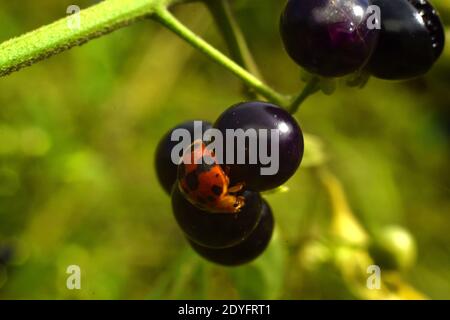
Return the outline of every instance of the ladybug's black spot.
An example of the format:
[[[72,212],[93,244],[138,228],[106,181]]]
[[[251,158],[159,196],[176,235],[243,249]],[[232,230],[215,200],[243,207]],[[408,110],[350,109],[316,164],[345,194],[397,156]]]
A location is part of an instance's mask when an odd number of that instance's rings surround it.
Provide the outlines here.
[[[192,191],[197,189],[199,185],[198,177],[196,172],[194,170],[186,175],[186,183],[189,189],[192,190]]]
[[[220,186],[214,185],[211,188],[211,190],[215,195],[220,196],[222,193],[222,188]]]

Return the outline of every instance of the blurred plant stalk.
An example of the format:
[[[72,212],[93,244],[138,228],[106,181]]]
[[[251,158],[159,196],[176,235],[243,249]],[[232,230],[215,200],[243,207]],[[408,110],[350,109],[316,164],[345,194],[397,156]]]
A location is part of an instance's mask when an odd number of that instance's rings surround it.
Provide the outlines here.
[[[215,1],[203,0],[205,4],[213,16],[226,43],[232,59],[255,76],[262,80],[264,80],[259,69],[250,50],[244,35],[238,23],[228,0],[217,0]],[[251,99],[260,98],[252,88],[247,86],[244,93]]]
[[[360,224],[353,213],[349,204],[346,198],[344,189],[341,182],[325,166],[321,166],[315,169],[318,177],[328,194],[332,207],[332,213],[330,229],[330,234],[331,238],[328,246],[332,253],[329,257],[340,272],[348,287],[354,294],[364,299],[387,299],[391,300],[428,299],[425,295],[414,288],[403,279],[401,273],[397,271],[386,271],[382,270],[380,288],[376,289],[367,288],[367,279],[370,275],[367,268],[375,264],[368,251],[369,235]]]
[[[366,245],[368,240],[368,235],[359,223],[352,212],[345,195],[344,189],[340,181],[327,169],[323,167],[317,168],[317,173],[320,180],[328,194],[332,207],[332,211],[331,234],[351,244],[360,245]]]

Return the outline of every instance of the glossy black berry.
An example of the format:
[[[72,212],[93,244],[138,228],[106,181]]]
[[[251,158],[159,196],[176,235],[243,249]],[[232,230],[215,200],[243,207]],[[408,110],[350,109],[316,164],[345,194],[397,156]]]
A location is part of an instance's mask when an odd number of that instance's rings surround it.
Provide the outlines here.
[[[232,247],[221,249],[214,249],[201,246],[188,239],[191,246],[199,255],[212,262],[227,266],[235,266],[247,263],[253,260],[263,253],[271,239],[274,227],[274,218],[270,207],[265,200],[263,201],[261,215],[261,219],[254,231],[244,240],[240,243]]]
[[[245,138],[244,163],[238,163],[238,158],[242,153],[242,139],[234,138],[234,159],[229,154],[228,148],[224,148],[224,165],[228,170],[232,185],[243,182],[249,190],[261,191],[275,188],[286,182],[297,170],[302,160],[304,148],[303,134],[296,120],[285,110],[275,105],[264,102],[245,102],[233,106],[226,110],[215,122],[214,127],[220,130],[225,138],[229,129],[239,136],[239,129],[246,133],[253,137],[250,133],[256,133],[256,139]],[[262,158],[261,154],[270,155],[270,164]],[[227,137],[227,146],[231,140]],[[255,161],[251,162],[251,155]],[[261,145],[266,147],[261,150]],[[276,146],[273,150],[271,145]],[[257,153],[255,147],[257,145]]]
[[[187,121],[173,128],[163,136],[158,145],[156,150],[155,157],[155,163],[156,173],[159,181],[161,185],[168,194],[170,194],[173,185],[176,180],[177,176],[177,165],[173,163],[171,158],[172,148],[180,142],[176,141],[171,141],[171,136],[175,129],[185,129],[189,132],[192,137],[194,137],[194,125],[195,121]],[[206,121],[201,121],[201,126],[202,132],[203,132],[212,127],[210,123]],[[180,160],[182,155],[182,151],[180,154]]]
[[[381,27],[378,44],[368,64],[367,69],[373,76],[384,79],[398,80],[411,78],[423,75],[429,70],[441,54],[445,43],[444,29],[441,21],[436,11],[427,0],[372,0],[373,5],[379,6],[381,15]]]
[[[357,71],[364,66],[376,45],[378,33],[376,29],[369,27],[368,21],[370,14],[368,0],[289,0],[281,16],[280,29],[283,42],[287,52],[294,61],[309,72],[327,77],[342,76]]]
[[[174,215],[180,227],[188,238],[200,245],[213,248],[223,248],[235,245],[243,241],[255,228],[260,220],[261,214],[262,199],[258,192],[246,191],[241,194],[245,199],[245,204],[238,213],[213,213],[202,210],[188,202],[175,184],[172,193],[172,207]]]

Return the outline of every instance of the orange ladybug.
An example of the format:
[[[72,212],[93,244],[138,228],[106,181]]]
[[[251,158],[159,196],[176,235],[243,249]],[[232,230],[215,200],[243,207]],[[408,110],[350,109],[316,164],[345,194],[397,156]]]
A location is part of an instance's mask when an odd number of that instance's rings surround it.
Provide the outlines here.
[[[220,213],[238,213],[245,203],[244,197],[236,195],[237,192],[241,191],[243,187],[243,182],[232,187],[228,187],[230,182],[228,176],[219,164],[213,151],[212,153],[201,140],[197,140],[187,149],[180,162],[178,169],[178,187],[188,201],[200,209],[211,212]]]

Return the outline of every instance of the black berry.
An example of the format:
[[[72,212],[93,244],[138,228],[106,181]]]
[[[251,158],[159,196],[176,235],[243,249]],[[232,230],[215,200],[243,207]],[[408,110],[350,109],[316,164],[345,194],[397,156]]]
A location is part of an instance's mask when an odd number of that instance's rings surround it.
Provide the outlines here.
[[[271,239],[274,227],[274,218],[270,207],[265,200],[263,202],[261,212],[261,219],[254,231],[244,240],[240,243],[232,247],[221,249],[214,249],[201,246],[188,239],[191,246],[199,255],[212,262],[227,266],[235,266],[247,263],[253,260],[263,253]]]
[[[224,148],[225,160],[225,165],[229,171],[229,175],[232,185],[238,183],[243,182],[247,188],[251,190],[260,191],[276,188],[286,182],[297,170],[302,160],[304,148],[303,134],[295,119],[285,110],[275,105],[264,102],[246,102],[232,106],[221,115],[215,123],[214,127],[220,130],[225,138],[227,129],[241,129],[245,132],[252,129],[258,133],[264,129],[267,133],[267,142],[259,133],[257,137],[258,153],[260,151],[259,145],[266,142],[266,148],[273,160],[278,162],[278,167],[275,173],[270,175],[262,172],[262,168],[266,168],[270,165],[262,163],[259,153],[255,164],[250,163],[250,152],[249,143],[250,139],[245,139],[245,164],[238,164],[237,154],[240,152],[238,147],[239,143],[238,139],[234,139],[234,160],[232,164],[227,159],[227,148]],[[278,153],[271,149],[272,140],[270,131],[273,130],[279,135],[278,148]]]
[[[176,141],[171,141],[171,135],[174,130],[179,129],[184,129],[188,130],[192,137],[194,136],[194,121],[187,121],[173,128],[163,136],[158,145],[156,150],[155,157],[155,164],[157,176],[159,181],[161,185],[168,194],[170,194],[173,185],[177,178],[177,165],[173,163],[171,158],[172,148],[180,142]],[[212,127],[210,123],[206,121],[202,121],[202,132],[203,132]],[[180,154],[180,160],[182,155]]]
[[[368,14],[369,0],[289,0],[281,17],[280,29],[285,48],[292,59],[309,72],[327,77],[342,76],[356,71],[364,66],[376,45],[378,34],[377,30],[368,26]]]
[[[255,228],[260,220],[261,214],[262,199],[258,192],[246,191],[241,194],[245,199],[245,204],[238,213],[213,213],[202,210],[188,202],[180,191],[178,185],[174,185],[172,193],[172,206],[174,215],[180,227],[188,238],[200,245],[213,248],[223,248],[235,245],[243,241]]]
[[[381,27],[378,44],[368,64],[367,68],[372,75],[378,78],[396,80],[412,78],[425,74],[432,66],[441,54],[445,43],[444,29],[441,21],[436,11],[427,0],[372,0],[372,3],[380,7],[381,15]]]

